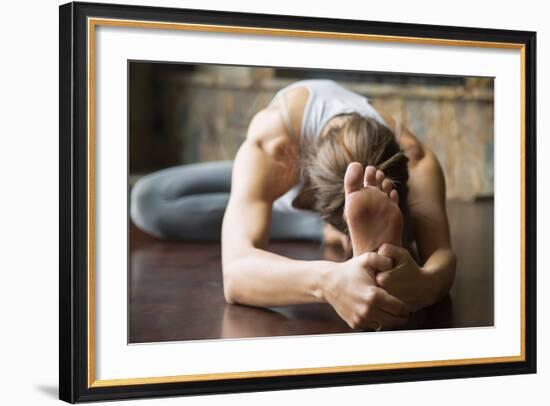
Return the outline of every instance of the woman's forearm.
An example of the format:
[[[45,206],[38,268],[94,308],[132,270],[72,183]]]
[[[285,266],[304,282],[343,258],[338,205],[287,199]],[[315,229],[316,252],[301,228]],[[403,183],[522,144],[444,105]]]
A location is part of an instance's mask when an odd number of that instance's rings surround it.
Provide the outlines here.
[[[425,274],[429,278],[432,291],[428,305],[436,303],[445,297],[452,287],[454,281],[456,270],[456,256],[451,248],[440,248],[435,251],[428,259],[422,268]]]
[[[306,261],[290,259],[258,248],[250,247],[246,251],[226,262],[223,267],[224,289],[226,300],[230,303],[237,303],[255,306],[266,307],[282,306],[293,304],[316,303],[324,301],[322,288],[324,279],[330,271],[332,263],[328,261]]]
[[[394,297],[376,285],[375,281],[371,278],[369,270],[389,270],[392,266],[392,260],[372,252],[364,253],[345,262],[315,261],[302,261],[289,259],[257,248],[251,248],[241,251],[229,261],[224,262],[224,291],[229,302],[265,307],[270,307],[317,302],[327,302],[351,328],[360,329],[379,327],[391,328],[402,325],[407,321],[409,310],[405,303]]]

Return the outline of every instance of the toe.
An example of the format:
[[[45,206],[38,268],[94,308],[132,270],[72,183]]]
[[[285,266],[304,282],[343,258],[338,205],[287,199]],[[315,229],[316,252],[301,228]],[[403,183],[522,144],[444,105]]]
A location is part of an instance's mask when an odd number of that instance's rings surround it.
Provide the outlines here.
[[[363,169],[361,164],[357,162],[354,162],[349,164],[346,170],[344,181],[345,193],[347,194],[351,193],[360,189],[362,185],[362,181]]]
[[[390,199],[393,203],[398,204],[399,198],[398,192],[394,189],[390,191],[389,197]]]
[[[376,182],[376,186],[380,188],[382,188],[382,184],[385,179],[385,175],[384,174],[381,170],[377,170],[375,176]]]
[[[369,185],[372,186],[376,186],[376,168],[373,166],[367,166],[365,170],[364,179],[364,185],[365,187]]]
[[[386,178],[385,178],[382,183],[382,189],[385,193],[389,194],[393,189],[393,182],[390,180]]]

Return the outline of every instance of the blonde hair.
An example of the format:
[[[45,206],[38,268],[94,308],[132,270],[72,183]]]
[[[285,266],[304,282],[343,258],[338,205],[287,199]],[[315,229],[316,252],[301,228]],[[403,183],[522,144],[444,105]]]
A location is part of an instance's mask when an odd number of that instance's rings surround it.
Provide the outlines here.
[[[393,132],[386,126],[373,119],[363,117],[356,113],[342,115],[321,136],[314,139],[308,139],[303,146],[302,174],[307,181],[307,187],[312,190],[315,198],[315,209],[320,213],[323,220],[346,234],[348,230],[343,213],[345,199],[344,188],[344,176],[348,165],[352,162],[359,162],[365,167],[371,165],[383,171],[388,179],[392,181],[399,195],[400,209],[406,214],[407,183],[408,177],[407,158],[400,149]]]

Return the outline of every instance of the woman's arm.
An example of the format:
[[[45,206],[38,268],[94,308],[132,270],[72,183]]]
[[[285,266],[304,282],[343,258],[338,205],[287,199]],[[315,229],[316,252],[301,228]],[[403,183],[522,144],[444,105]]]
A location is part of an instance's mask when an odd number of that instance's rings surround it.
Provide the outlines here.
[[[453,284],[456,268],[456,257],[451,246],[449,227],[446,210],[446,197],[444,176],[440,165],[434,154],[429,149],[423,148],[422,157],[410,172],[408,205],[422,264],[416,264],[408,251],[402,248],[388,245],[382,246],[378,252],[393,259],[396,267],[390,271],[379,273],[376,279],[378,284],[390,293],[399,298],[416,310],[435,303],[442,299],[449,291]]]
[[[272,202],[295,184],[298,174],[295,144],[287,136],[273,111],[263,111],[252,121],[247,139],[240,148],[235,159],[232,177],[232,189],[222,228],[222,260],[224,291],[227,302],[266,307],[316,302],[329,302],[351,327],[368,327],[374,318],[388,328],[405,323],[407,310],[403,304],[376,286],[366,269],[388,269],[392,262],[376,254],[372,253],[341,263],[326,261],[308,261],[294,260],[266,251],[271,223]]]
[[[433,288],[431,304],[440,300],[448,293],[454,281],[456,266],[456,258],[451,245],[449,225],[446,208],[446,189],[443,171],[434,153],[430,149],[426,149],[423,157],[411,175],[409,182],[410,191],[408,202],[413,227],[421,260],[425,262],[422,267],[431,282]]]
[[[222,260],[225,296],[229,303],[240,303],[266,307],[296,303],[316,302],[321,300],[320,285],[320,273],[318,269],[327,265],[323,262],[296,261],[265,251],[268,241],[271,223],[272,205],[273,201],[290,189],[297,179],[297,170],[292,163],[297,157],[297,152],[280,123],[275,110],[265,110],[257,114],[251,123],[247,138],[240,148],[236,156],[233,168],[231,194],[224,218],[222,229]]]

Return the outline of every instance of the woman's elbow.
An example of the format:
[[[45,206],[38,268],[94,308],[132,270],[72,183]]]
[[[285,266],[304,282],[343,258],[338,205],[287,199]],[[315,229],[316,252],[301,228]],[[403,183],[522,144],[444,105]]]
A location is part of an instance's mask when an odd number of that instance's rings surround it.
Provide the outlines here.
[[[457,256],[453,250],[449,248],[448,253],[448,265],[447,267],[449,276],[448,277],[448,282],[447,291],[450,291],[455,281],[456,276],[457,262]]]
[[[457,256],[455,252],[451,249],[449,251],[449,261],[451,269],[452,269],[453,277],[456,272],[457,264]]]
[[[236,304],[240,303],[239,295],[240,297],[239,288],[239,284],[237,280],[237,273],[234,264],[224,264],[222,268],[223,274],[223,291],[225,299],[228,304]]]

